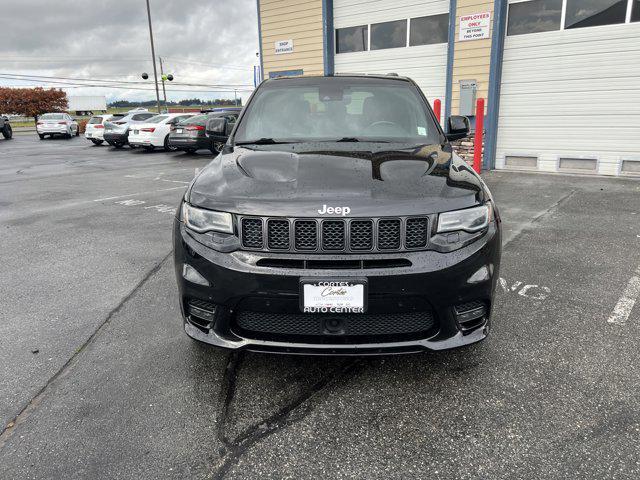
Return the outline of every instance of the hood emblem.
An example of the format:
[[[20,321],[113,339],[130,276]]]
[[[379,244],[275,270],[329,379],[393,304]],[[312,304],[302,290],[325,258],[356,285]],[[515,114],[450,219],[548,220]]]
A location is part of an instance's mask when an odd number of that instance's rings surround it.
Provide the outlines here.
[[[349,214],[351,210],[350,208],[346,206],[330,207],[323,203],[322,209],[316,210],[320,215],[329,214],[333,214],[345,216]]]

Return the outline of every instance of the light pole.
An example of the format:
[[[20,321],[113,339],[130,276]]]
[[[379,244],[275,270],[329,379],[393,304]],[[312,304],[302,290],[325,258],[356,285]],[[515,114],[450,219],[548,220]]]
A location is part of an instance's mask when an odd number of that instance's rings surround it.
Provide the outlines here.
[[[151,48],[153,67],[155,83],[155,87],[158,113],[161,112],[159,92],[155,54],[154,42],[153,37],[151,17],[150,10],[149,0],[146,0],[146,4],[148,17],[148,21],[150,37]]]

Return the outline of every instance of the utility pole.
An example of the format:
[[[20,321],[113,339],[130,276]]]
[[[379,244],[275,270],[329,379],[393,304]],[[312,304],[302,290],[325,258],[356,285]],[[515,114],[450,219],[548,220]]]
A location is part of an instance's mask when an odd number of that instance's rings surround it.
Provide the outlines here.
[[[158,113],[161,112],[159,92],[157,73],[155,52],[153,36],[150,9],[149,0],[146,0],[146,4],[148,16],[148,23],[149,27],[151,48],[153,67],[155,83],[155,87]]]
[[[238,105],[237,100],[237,91],[238,90],[234,89],[234,105],[236,106]]]
[[[163,68],[163,62],[161,57],[159,55],[159,60],[161,76],[163,94],[165,110],[168,111],[167,103],[167,99],[166,95],[164,75]]]

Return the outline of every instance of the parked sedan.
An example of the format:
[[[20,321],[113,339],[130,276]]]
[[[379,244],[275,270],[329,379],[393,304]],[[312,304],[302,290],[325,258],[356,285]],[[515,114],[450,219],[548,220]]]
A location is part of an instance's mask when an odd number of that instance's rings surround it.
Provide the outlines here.
[[[36,126],[36,129],[40,139],[44,139],[47,134],[52,137],[55,135],[61,135],[67,138],[79,135],[79,129],[78,124],[68,113],[45,113],[38,118]]]
[[[198,115],[190,118],[184,121],[172,128],[169,138],[168,145],[177,149],[192,153],[200,149],[207,149],[214,153],[219,152],[226,141],[227,137],[238,117],[238,112],[218,112],[205,115]],[[224,137],[211,137],[207,135],[206,130],[207,121],[213,118],[226,118],[229,126],[229,129]]]
[[[133,126],[130,130],[128,140],[130,146],[137,146],[142,147],[148,150],[153,150],[157,147],[161,147],[167,150],[176,150],[168,144],[170,131],[171,127],[194,116],[196,113],[168,113],[154,116],[150,118],[144,123]]]
[[[106,115],[95,116],[91,117],[87,123],[85,129],[85,138],[97,145],[103,144],[104,140],[105,123],[108,121],[115,121],[120,118],[124,117],[124,114],[116,114],[110,115],[104,114]]]
[[[140,125],[157,114],[142,110],[129,111],[125,116],[114,121],[108,121],[105,123],[104,140],[110,145],[116,148],[121,148],[128,143],[128,138],[131,126]]]

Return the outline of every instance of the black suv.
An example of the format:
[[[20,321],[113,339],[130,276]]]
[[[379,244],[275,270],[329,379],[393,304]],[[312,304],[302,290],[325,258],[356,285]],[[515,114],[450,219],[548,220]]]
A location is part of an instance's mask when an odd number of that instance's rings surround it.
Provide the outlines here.
[[[396,76],[330,76],[270,79],[260,85],[241,114],[223,150],[191,183],[179,208],[174,227],[175,265],[185,332],[194,339],[223,348],[273,352],[340,354],[399,353],[446,349],[474,343],[487,337],[501,254],[500,217],[489,190],[480,177],[452,151],[449,141],[469,134],[468,118],[451,116],[447,135],[443,132],[422,92],[412,80]],[[211,120],[206,128],[211,136],[224,134],[228,126],[225,118]]]
[[[13,134],[11,126],[8,117],[0,115],[0,132],[5,139],[11,139]]]

